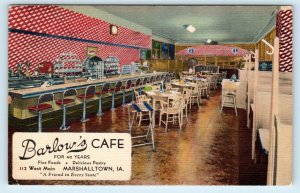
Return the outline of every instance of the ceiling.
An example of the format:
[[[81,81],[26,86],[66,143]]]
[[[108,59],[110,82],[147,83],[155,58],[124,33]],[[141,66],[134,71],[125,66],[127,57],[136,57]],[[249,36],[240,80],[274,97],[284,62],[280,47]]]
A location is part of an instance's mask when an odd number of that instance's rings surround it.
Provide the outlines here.
[[[176,43],[203,43],[208,39],[222,43],[238,43],[253,42],[258,34],[260,34],[263,29],[270,24],[274,15],[273,14],[277,7],[275,6],[104,6],[92,5],[93,8],[110,13],[121,18],[151,29],[153,34],[166,38]],[[192,24],[197,29],[193,34],[185,30],[183,25]]]

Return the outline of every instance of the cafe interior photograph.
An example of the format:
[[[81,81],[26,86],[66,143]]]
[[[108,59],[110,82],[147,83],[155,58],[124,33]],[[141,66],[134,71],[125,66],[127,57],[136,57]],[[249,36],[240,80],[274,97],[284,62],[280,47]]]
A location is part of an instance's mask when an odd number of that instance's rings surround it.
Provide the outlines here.
[[[293,120],[293,70],[292,57],[293,45],[292,6],[284,5],[209,5],[159,5],[9,5],[8,12],[8,179],[10,184],[47,185],[242,185],[288,185],[292,184]],[[44,180],[15,180],[12,174],[12,137],[15,132],[45,133],[50,132],[65,133],[129,133],[132,141],[132,160],[131,179],[126,181]]]

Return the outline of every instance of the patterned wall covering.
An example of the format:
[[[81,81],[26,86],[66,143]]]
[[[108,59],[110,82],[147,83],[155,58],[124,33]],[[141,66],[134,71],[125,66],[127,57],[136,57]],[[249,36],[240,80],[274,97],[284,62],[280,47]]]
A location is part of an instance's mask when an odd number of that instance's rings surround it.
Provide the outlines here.
[[[292,72],[293,68],[292,63],[292,55],[293,45],[292,41],[293,41],[292,37],[293,29],[292,23],[293,19],[292,14],[292,9],[287,9],[289,10],[281,10],[277,13],[276,28],[276,34],[278,38],[279,36],[279,70],[282,72]]]
[[[9,9],[9,21],[8,26],[9,30],[8,45],[8,56],[9,68],[16,70],[18,62],[24,63],[28,60],[31,64],[30,69],[31,74],[40,62],[47,61],[53,62],[61,53],[70,52],[77,54],[80,59],[84,61],[86,57],[87,46],[93,46],[98,47],[98,56],[104,59],[109,56],[115,56],[119,58],[121,65],[135,61],[139,59],[139,48],[145,48],[149,49],[152,45],[151,36],[119,26],[119,34],[116,36],[110,35],[109,30],[110,23],[94,18],[66,9],[56,6],[43,5],[41,6],[11,6]]]

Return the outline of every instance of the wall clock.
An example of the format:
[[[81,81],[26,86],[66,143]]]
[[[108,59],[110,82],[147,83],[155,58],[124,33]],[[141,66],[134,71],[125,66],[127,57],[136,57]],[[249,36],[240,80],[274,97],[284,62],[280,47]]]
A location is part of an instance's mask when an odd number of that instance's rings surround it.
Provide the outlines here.
[[[110,34],[113,35],[118,35],[118,27],[115,25],[110,25]]]

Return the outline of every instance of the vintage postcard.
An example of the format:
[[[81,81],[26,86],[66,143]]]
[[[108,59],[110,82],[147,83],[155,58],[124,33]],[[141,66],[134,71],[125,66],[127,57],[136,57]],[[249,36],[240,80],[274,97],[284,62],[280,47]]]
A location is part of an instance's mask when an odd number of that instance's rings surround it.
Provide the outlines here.
[[[14,185],[288,185],[292,183],[293,161],[293,107],[293,7],[288,5],[111,5],[66,5],[10,4],[8,8],[8,71],[8,183]]]

